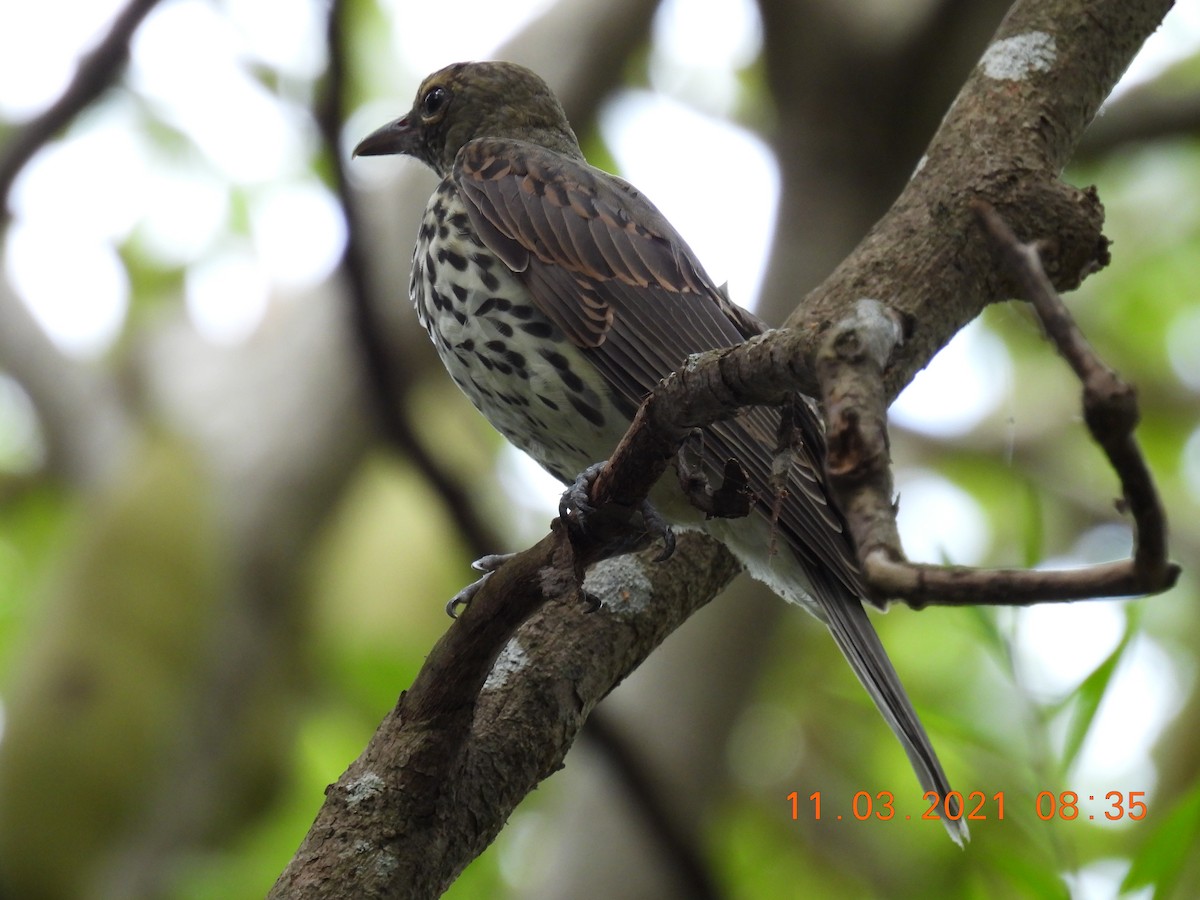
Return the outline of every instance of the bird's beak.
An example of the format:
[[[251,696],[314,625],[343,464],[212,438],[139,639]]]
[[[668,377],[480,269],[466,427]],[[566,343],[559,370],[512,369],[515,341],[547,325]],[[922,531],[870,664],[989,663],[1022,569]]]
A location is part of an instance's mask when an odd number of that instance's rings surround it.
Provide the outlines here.
[[[410,153],[414,134],[408,114],[381,127],[364,138],[353,150],[352,157]]]

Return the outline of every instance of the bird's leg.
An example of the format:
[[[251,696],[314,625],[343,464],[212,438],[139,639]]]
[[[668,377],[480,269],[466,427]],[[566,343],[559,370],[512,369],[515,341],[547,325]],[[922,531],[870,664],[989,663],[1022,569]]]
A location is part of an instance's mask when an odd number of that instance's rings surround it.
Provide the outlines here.
[[[577,534],[586,534],[588,530],[588,517],[596,515],[597,509],[591,504],[590,493],[591,484],[608,461],[601,461],[590,466],[578,475],[575,480],[563,493],[559,506],[559,518],[566,526]],[[664,546],[655,561],[665,561],[673,554],[675,547],[675,536],[671,526],[646,498],[638,507],[643,521],[643,532],[617,540],[612,548],[615,554],[630,552],[642,546],[647,536],[661,540]]]
[[[457,618],[460,608],[464,610],[490,577],[502,564],[515,555],[514,553],[486,555],[472,562],[471,567],[476,570],[484,573],[480,578],[464,587],[447,602],[445,609],[447,614],[452,618]]]

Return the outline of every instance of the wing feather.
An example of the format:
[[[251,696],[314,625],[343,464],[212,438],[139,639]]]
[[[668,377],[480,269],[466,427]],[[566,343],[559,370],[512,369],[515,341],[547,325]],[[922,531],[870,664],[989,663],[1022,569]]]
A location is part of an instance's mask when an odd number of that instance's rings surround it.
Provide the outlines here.
[[[634,409],[664,376],[680,368],[690,354],[734,345],[765,328],[746,312],[734,308],[705,273],[684,240],[652,204],[624,182],[578,161],[523,142],[484,139],[468,143],[460,153],[453,176],[481,238],[508,261],[516,244],[527,256],[529,265],[519,271],[538,306],[590,359],[607,379],[623,408]],[[772,466],[781,413],[766,407],[747,409],[734,420],[716,423],[706,430],[703,455],[711,472],[720,473],[727,458],[740,461],[758,498],[756,514],[776,519],[775,526],[819,588],[827,579],[860,597],[862,592],[853,553],[839,514],[826,499],[821,471],[823,433],[815,413],[805,404],[800,411],[801,435],[787,489],[804,500],[773,509]]]

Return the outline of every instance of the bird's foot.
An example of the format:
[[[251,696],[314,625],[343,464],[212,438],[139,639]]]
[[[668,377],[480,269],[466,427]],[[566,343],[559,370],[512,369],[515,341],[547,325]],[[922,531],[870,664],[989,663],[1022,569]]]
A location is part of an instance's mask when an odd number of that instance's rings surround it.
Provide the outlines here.
[[[466,586],[452,597],[447,603],[445,609],[447,614],[452,618],[457,618],[460,611],[469,606],[473,598],[497,569],[515,554],[489,554],[471,562],[471,568],[484,573],[480,578]]]
[[[561,521],[576,534],[588,534],[588,516],[594,516],[597,511],[590,499],[591,484],[608,461],[601,461],[590,466],[581,473],[562,495],[559,506],[559,516]],[[629,552],[642,546],[647,538],[662,540],[663,548],[654,561],[659,562],[665,561],[674,553],[676,541],[673,529],[647,498],[641,502],[639,509],[643,524],[643,530],[632,535],[620,538],[614,544],[614,554]]]
[[[574,523],[582,529],[584,519],[595,510],[590,501],[590,485],[606,464],[606,460],[591,465],[577,475],[575,480],[563,493],[559,502],[559,518],[566,524]]]

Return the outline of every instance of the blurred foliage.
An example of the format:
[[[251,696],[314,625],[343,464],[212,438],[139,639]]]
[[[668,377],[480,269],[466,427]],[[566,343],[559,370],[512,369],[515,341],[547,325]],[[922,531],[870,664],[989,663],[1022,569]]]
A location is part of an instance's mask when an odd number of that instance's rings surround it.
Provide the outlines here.
[[[32,613],[37,601],[38,586],[61,543],[71,515],[70,503],[56,487],[45,485],[6,499],[0,506],[0,657],[5,673],[23,635],[22,625]]]
[[[198,470],[181,444],[161,439],[149,442],[131,470],[91,504],[78,536],[32,613],[35,623],[22,642],[20,677],[5,690],[5,727],[0,753],[0,868],[6,887],[21,896],[81,896],[110,844],[138,821],[140,794],[135,785],[154,778],[174,747],[205,651],[208,611],[218,596],[219,569],[214,521],[199,490]],[[37,540],[38,523],[18,522],[12,533],[17,542]],[[47,886],[44,876],[56,872],[60,882]]]
[[[921,821],[919,796],[898,793],[896,820],[857,822],[849,812],[852,796],[910,784],[908,765],[829,642],[803,616],[789,616],[776,637],[753,709],[771,708],[795,743],[788,753],[729,749],[738,786],[699,827],[709,859],[729,897],[846,896],[1067,897],[1065,876],[1114,862],[1110,890],[1151,888],[1155,897],[1200,895],[1200,753],[1196,667],[1200,631],[1194,570],[1200,558],[1200,332],[1195,286],[1200,280],[1200,144],[1183,138],[1118,152],[1068,174],[1074,184],[1096,183],[1107,208],[1114,263],[1068,301],[1101,356],[1138,386],[1144,420],[1137,435],[1162,489],[1171,520],[1173,553],[1186,572],[1173,593],[1125,608],[1125,633],[1072,690],[1047,698],[1025,684],[1015,659],[1015,615],[975,609],[892,615],[879,620],[880,631],[947,765],[964,792],[1005,793],[1005,817],[972,823],[974,840],[965,854],[941,837],[939,824]],[[94,604],[93,656],[80,662],[100,683],[162,675],[119,746],[87,730],[87,716],[48,705],[32,712],[23,685],[3,680],[4,754],[39,756],[51,774],[37,784],[0,783],[5,792],[38,791],[50,813],[70,807],[72,855],[87,858],[87,843],[105,829],[83,809],[97,771],[104,772],[102,809],[130,778],[144,777],[130,759],[152,759],[172,721],[173,665],[189,665],[188,624],[210,599],[220,575],[203,538],[206,516],[182,465],[159,465],[176,447],[155,445],[121,498],[81,513],[84,502],[44,483],[0,483],[0,673],[32,655],[51,668],[71,661],[55,654],[54,610],[62,603]],[[302,589],[311,599],[308,676],[299,700],[299,721],[287,780],[263,816],[188,858],[174,895],[187,900],[261,896],[293,853],[330,784],[354,758],[445,626],[441,603],[462,585],[470,552],[417,474],[393,458],[376,457],[361,468],[307,563]],[[1023,306],[989,309],[983,321],[1002,340],[1014,364],[1008,398],[969,434],[947,440],[898,430],[893,450],[898,466],[933,470],[969,494],[991,529],[985,564],[1016,565],[1086,557],[1081,537],[1121,520],[1112,506],[1116,480],[1080,424],[1078,385]],[[1150,783],[1080,784],[1076,765],[1132,646],[1141,638],[1166,652],[1179,707],[1137,775]],[[408,401],[423,429],[459,438],[441,443],[452,467],[482,489],[499,442],[441,380],[420,384]],[[357,0],[347,4],[355,54],[346,97],[352,111],[400,82],[379,4]],[[1033,802],[1041,791],[1145,790],[1151,813],[1143,822],[1038,820]],[[526,852],[519,827],[510,827],[447,893],[450,898],[517,895]],[[145,573],[145,590],[180,601],[172,618],[147,620],[147,646],[105,645],[105,617],[143,613],[138,596],[106,589],[105,566],[122,565]],[[120,250],[132,284],[131,338],[152,308],[179,292],[185,269],[162,264],[141,249],[136,232]],[[95,771],[56,773],[52,746],[25,744],[17,724],[34,714],[73,716],[73,733],[93,748]],[[162,153],[201,165],[188,137],[144,104],[139,120]],[[33,860],[48,848],[23,846],[21,830],[0,820],[0,838],[9,857]],[[246,234],[250,191],[231,183],[229,233]],[[518,809],[513,826],[555,798],[554,779]],[[765,88],[757,66],[743,74],[746,93],[760,96]],[[171,517],[138,507],[153,486],[154,506],[170,496]],[[594,128],[580,128],[599,164],[608,159]],[[816,823],[806,798],[818,788],[826,799],[825,816]],[[1185,325],[1198,344],[1182,346],[1173,335]],[[792,820],[787,794],[800,794],[800,816]],[[133,533],[124,528],[133,512],[147,514]],[[1062,634],[1062,653],[1077,650],[1072,634]]]

